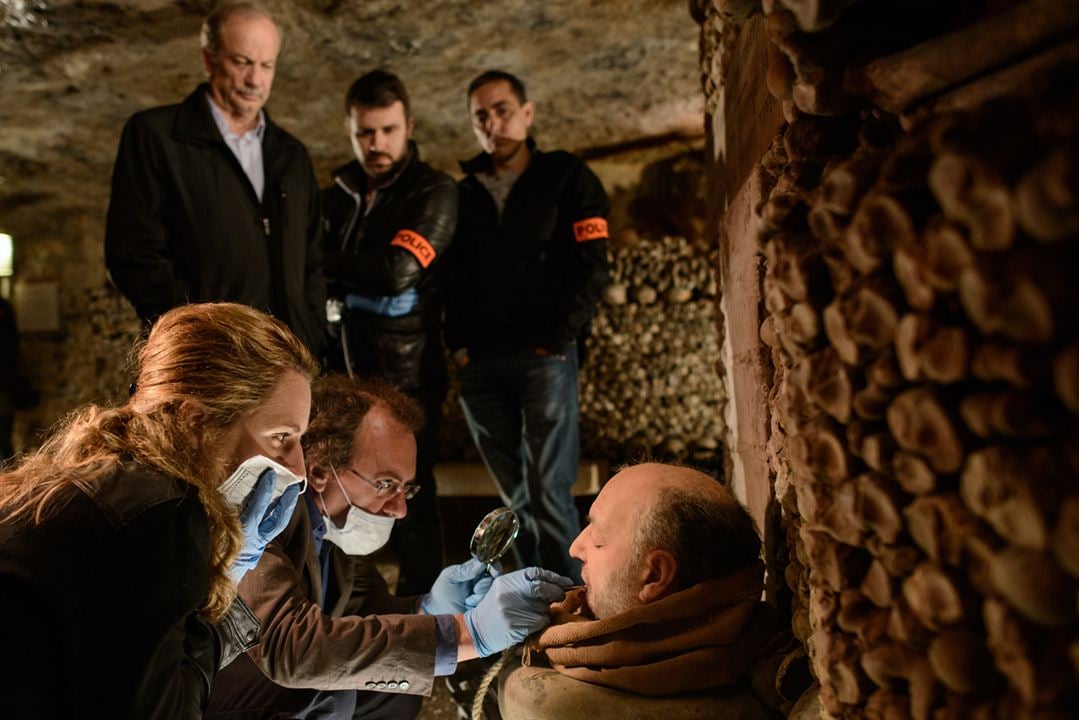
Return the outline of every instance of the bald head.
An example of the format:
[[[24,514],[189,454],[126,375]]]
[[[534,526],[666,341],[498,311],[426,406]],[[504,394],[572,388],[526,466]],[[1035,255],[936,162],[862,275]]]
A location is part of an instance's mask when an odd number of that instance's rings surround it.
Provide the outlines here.
[[[653,464],[636,467],[651,468],[656,482],[655,496],[637,524],[635,541],[639,553],[644,554],[657,549],[669,551],[679,562],[673,590],[680,590],[701,582],[725,576],[759,559],[761,541],[753,520],[743,505],[737,501],[727,488],[707,474],[685,467]]]
[[[641,498],[655,498],[664,490],[678,488],[718,503],[737,503],[727,489],[714,478],[700,471],[684,466],[650,462],[626,467],[609,480],[601,492],[621,492],[640,493]]]
[[[571,547],[570,554],[582,561],[590,605],[598,618],[658,599],[701,582],[725,576],[759,558],[760,540],[751,516],[719,481],[692,468],[656,463],[647,463],[626,468],[609,480],[593,503],[588,524]]]

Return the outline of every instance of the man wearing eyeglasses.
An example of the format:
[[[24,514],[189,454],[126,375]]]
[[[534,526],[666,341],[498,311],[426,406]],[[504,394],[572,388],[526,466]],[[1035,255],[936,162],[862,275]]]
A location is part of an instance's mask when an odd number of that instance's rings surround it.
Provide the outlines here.
[[[453,674],[458,662],[499,652],[549,623],[549,603],[562,599],[572,580],[535,567],[492,578],[477,560],[444,569],[428,593],[418,597],[395,597],[369,557],[387,542],[395,520],[405,517],[408,500],[416,495],[416,435],[424,421],[419,404],[386,383],[331,377],[320,380],[313,389],[312,419],[302,440],[309,487],[286,529],[267,548],[257,566],[241,581],[238,592],[262,623],[259,645],[215,676],[207,718],[413,718],[418,714],[423,696],[431,693],[434,677]]]

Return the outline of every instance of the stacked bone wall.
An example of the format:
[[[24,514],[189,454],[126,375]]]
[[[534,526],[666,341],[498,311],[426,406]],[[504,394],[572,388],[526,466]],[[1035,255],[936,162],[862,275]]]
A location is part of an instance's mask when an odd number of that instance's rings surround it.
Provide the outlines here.
[[[1006,105],[981,113],[936,116],[907,134],[872,116],[861,119],[856,147],[841,155],[818,155],[798,141],[807,135],[834,151],[829,133],[846,134],[842,126],[805,117],[790,124],[776,150],[789,160],[762,212],[767,224],[761,239],[767,263],[765,335],[786,375],[777,402],[791,470],[789,484],[800,521],[794,541],[801,593],[794,627],[808,644],[826,710],[836,717],[997,717],[1063,717],[1076,700],[1079,469],[1076,341],[1079,288],[1064,269],[1079,267],[1079,209],[1074,201],[1076,142],[1065,108],[1034,114]]]
[[[606,291],[587,341],[587,360],[580,375],[581,434],[586,454],[625,461],[647,456],[687,460],[710,467],[715,463],[723,426],[720,408],[722,390],[715,366],[719,348],[715,324],[715,286],[712,256],[691,245],[685,238],[667,236],[655,241],[640,241],[629,247],[612,247],[612,282]]]
[[[1079,487],[1078,320],[1079,158],[1075,81],[1079,74],[1079,7],[1040,0],[954,3],[779,0],[698,2],[705,92],[717,114],[709,125],[713,147],[738,145],[745,110],[731,102],[733,73],[717,79],[713,68],[733,60],[721,47],[731,30],[762,19],[772,46],[765,66],[749,68],[780,104],[785,121],[755,171],[734,178],[743,191],[758,184],[757,231],[732,240],[756,245],[763,263],[759,334],[773,364],[757,396],[770,409],[765,457],[779,521],[768,526],[771,568],[791,588],[791,629],[809,652],[820,695],[794,709],[802,717],[905,718],[1074,718],[1079,684]],[[714,201],[726,210],[728,193],[716,192]],[[716,173],[731,171],[717,152]]]

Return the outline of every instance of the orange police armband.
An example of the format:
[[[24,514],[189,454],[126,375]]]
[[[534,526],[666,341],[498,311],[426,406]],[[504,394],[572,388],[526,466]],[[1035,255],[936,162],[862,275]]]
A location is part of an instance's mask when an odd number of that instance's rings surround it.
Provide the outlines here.
[[[427,268],[436,256],[436,252],[434,248],[422,235],[410,230],[402,229],[395,235],[391,241],[391,245],[403,248],[412,254],[416,258],[423,268]]]
[[[586,242],[601,239],[607,239],[608,235],[608,225],[606,219],[599,217],[592,217],[583,219],[574,223],[573,228],[575,238],[578,243]]]

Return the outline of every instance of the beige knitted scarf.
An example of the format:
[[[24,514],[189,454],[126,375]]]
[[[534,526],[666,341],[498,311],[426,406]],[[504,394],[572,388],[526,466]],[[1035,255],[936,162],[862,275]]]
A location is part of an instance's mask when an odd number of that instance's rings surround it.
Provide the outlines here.
[[[524,665],[542,664],[543,658],[561,673],[583,681],[645,695],[656,696],[695,691],[732,684],[744,678],[771,629],[761,598],[763,586],[763,565],[758,561],[723,578],[702,583],[654,602],[596,621],[587,605],[584,587],[568,591],[565,601],[552,605],[552,624],[525,645]]]

